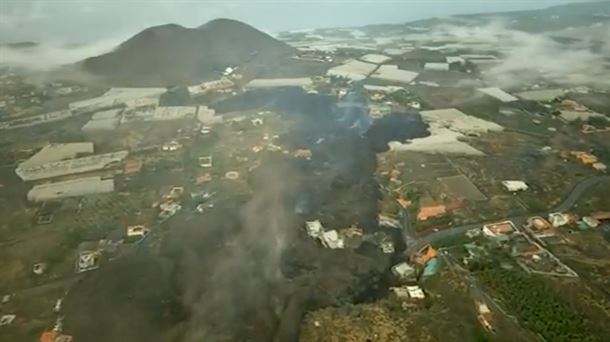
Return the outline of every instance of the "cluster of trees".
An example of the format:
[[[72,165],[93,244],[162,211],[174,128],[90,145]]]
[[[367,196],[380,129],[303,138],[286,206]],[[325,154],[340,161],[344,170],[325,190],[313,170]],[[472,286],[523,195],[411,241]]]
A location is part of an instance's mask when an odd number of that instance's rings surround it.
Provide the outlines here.
[[[477,273],[481,282],[498,293],[509,308],[530,328],[541,335],[548,341],[558,342],[569,341],[598,342],[604,340],[599,336],[595,335],[590,323],[583,315],[577,312],[557,298],[543,280],[537,277],[513,270],[507,270],[500,268],[484,268]]]
[[[610,126],[610,122],[606,117],[598,116],[594,116],[589,118],[588,117],[587,123],[599,129],[603,129]]]

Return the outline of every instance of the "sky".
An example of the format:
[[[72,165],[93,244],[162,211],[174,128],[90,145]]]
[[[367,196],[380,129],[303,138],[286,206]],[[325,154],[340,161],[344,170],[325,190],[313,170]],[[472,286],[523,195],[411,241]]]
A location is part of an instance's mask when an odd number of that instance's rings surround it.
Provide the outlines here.
[[[289,0],[226,0],[222,1],[192,0],[0,0],[0,42],[33,41],[37,42],[84,43],[105,40],[123,40],[150,26],[174,23],[189,27],[196,27],[212,19],[222,17],[240,20],[268,32],[308,28],[357,26],[382,23],[397,23],[437,16],[466,13],[503,11],[540,8],[573,1],[565,0],[484,0],[473,1],[451,0]]]

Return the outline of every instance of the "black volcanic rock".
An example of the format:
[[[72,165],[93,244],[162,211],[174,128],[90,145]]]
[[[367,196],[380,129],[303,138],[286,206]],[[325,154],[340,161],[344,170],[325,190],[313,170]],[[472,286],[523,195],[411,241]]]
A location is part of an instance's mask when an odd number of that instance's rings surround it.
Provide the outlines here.
[[[227,66],[244,64],[250,62],[272,65],[278,61],[287,59],[295,53],[294,48],[242,22],[226,19],[216,19],[196,28],[187,28],[174,24],[151,27],[142,31],[120,45],[114,51],[98,56],[89,58],[81,62],[79,66],[85,71],[114,83],[129,85],[178,85],[191,84],[208,79],[217,78]]]

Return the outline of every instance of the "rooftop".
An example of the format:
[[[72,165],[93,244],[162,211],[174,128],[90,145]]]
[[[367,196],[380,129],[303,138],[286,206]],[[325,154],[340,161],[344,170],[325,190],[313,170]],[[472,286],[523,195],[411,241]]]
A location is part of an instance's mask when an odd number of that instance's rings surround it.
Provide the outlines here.
[[[415,72],[406,70],[399,69],[397,65],[381,65],[371,76],[371,78],[384,80],[389,81],[397,82],[408,83],[412,82],[419,74]]]
[[[332,68],[328,70],[327,75],[330,76],[342,77],[357,81],[365,79],[368,76],[377,68],[377,65],[360,61],[354,60],[350,60],[343,64]]]
[[[478,91],[482,92],[501,101],[502,102],[511,102],[518,101],[518,98],[515,97],[501,89],[496,87],[493,87],[489,88],[479,88]]]
[[[121,108],[118,109],[113,109],[104,111],[96,112],[96,113],[92,115],[91,119],[94,120],[108,119],[115,118],[124,110]]]
[[[93,131],[112,130],[119,126],[120,122],[120,118],[116,118],[98,119],[88,121],[81,129],[84,131]]]
[[[505,221],[491,224],[487,224],[483,226],[483,232],[487,235],[493,236],[500,235],[504,235],[512,232],[516,230],[514,224],[510,221]]]
[[[365,62],[377,64],[381,64],[391,60],[391,57],[379,54],[368,54],[363,56],[359,59]]]
[[[66,181],[36,185],[28,192],[27,197],[29,201],[39,202],[54,199],[82,196],[91,194],[111,192],[114,191],[114,183],[113,179],[103,179],[100,177],[86,177]]]
[[[155,111],[150,120],[170,120],[179,119],[188,116],[193,116],[197,114],[198,106],[172,106],[170,107],[160,106],[155,109]]]
[[[427,206],[421,207],[420,211],[418,212],[417,219],[421,221],[424,221],[428,219],[446,214],[447,210],[445,209],[447,209],[445,205],[436,205],[432,206]]]
[[[7,121],[0,122],[0,129],[7,129],[23,127],[27,127],[50,122],[55,121],[66,119],[71,117],[72,113],[68,110],[62,110],[38,115],[23,117],[25,118],[19,118]]]
[[[502,181],[502,185],[509,191],[513,192],[516,191],[520,191],[527,190],[528,186],[525,182],[517,180],[504,180],[506,181]]]
[[[128,155],[128,151],[119,151],[117,152],[94,155],[78,158],[45,163],[32,166],[18,167],[15,171],[20,178],[25,181],[37,180],[61,176],[67,175],[94,171],[103,169],[113,164],[118,164]]]
[[[424,67],[426,70],[430,70],[445,71],[449,70],[449,64],[447,63],[440,63],[428,62],[430,63],[425,63]]]
[[[153,97],[157,97],[166,92],[166,88],[112,88],[101,96],[80,101],[73,102],[69,104],[70,110],[82,112],[93,111],[123,104],[127,101],[142,98]]]
[[[300,87],[309,85],[313,84],[311,78],[307,77],[303,77],[299,78],[284,78],[262,79],[253,79],[244,87],[249,88],[259,88],[282,87]]]
[[[420,112],[424,121],[428,123],[434,123],[438,126],[442,127],[446,127],[454,131],[462,133],[496,131],[501,131],[503,128],[499,125],[493,122],[487,121],[467,114],[455,108],[448,108],[446,109],[425,110]]]
[[[74,158],[80,154],[90,153],[94,153],[94,144],[91,142],[81,142],[77,143],[67,143],[51,144],[44,146],[41,150],[19,165],[20,168],[31,167],[47,163],[65,160]]]
[[[541,101],[545,102],[547,101],[551,101],[558,97],[563,95],[564,91],[561,89],[546,89],[544,90],[534,90],[517,93],[516,95],[521,98],[526,100],[537,101]]]

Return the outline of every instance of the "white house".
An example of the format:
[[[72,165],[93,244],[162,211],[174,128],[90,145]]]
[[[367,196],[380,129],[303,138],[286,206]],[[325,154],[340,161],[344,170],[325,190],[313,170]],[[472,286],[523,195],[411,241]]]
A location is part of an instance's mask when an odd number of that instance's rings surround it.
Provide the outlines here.
[[[528,186],[525,182],[521,181],[509,180],[505,180],[507,181],[502,181],[502,185],[504,186],[507,191],[511,192],[524,191],[528,190]]]

